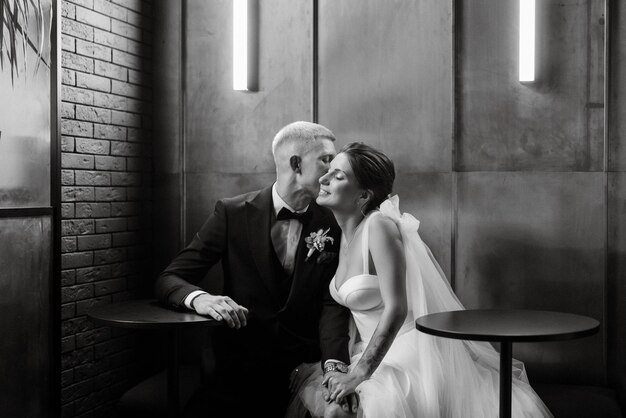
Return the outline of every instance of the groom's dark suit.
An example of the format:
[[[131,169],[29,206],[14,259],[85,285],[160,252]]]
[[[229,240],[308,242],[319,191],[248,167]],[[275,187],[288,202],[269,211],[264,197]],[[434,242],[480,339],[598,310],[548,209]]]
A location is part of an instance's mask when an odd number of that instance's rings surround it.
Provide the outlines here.
[[[292,275],[287,274],[278,260],[271,241],[270,230],[275,218],[272,196],[272,187],[219,201],[214,212],[186,248],[182,250],[158,278],[155,291],[159,300],[176,307],[183,307],[186,296],[199,288],[195,285],[202,280],[210,267],[221,260],[224,273],[224,295],[230,296],[235,302],[249,309],[248,325],[238,330],[221,326],[214,334],[216,358],[217,392],[232,404],[228,408],[254,404],[254,411],[275,413],[285,406],[288,398],[288,380],[290,371],[301,362],[334,359],[349,363],[348,348],[348,311],[334,302],[329,294],[328,286],[337,266],[337,258],[328,256],[338,252],[340,231],[330,211],[312,202],[309,206],[310,220],[304,221]],[[308,250],[304,239],[312,232],[328,228],[335,241],[333,245],[327,244],[323,256],[317,251],[305,262]]]

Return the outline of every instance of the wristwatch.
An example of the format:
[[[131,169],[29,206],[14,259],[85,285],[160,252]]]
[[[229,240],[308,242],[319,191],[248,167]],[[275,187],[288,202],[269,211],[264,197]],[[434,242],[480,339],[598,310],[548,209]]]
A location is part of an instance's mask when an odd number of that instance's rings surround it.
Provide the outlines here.
[[[348,366],[342,362],[327,362],[324,366],[324,374],[326,374],[329,372],[335,372],[347,373],[348,371]]]

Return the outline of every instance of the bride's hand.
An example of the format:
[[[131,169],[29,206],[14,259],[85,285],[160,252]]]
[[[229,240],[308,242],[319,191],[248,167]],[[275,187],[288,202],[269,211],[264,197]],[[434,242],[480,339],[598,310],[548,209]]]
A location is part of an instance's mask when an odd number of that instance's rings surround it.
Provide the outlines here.
[[[346,374],[334,373],[325,377],[322,383],[328,390],[330,394],[329,402],[335,401],[340,404],[345,397],[355,392],[357,386],[365,380],[365,379],[356,375],[351,372]]]

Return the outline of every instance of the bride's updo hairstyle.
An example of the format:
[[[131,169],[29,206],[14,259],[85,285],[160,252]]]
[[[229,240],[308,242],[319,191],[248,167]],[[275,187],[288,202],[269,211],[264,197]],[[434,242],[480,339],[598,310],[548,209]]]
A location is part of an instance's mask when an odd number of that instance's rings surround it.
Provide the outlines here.
[[[373,147],[360,142],[353,142],[343,147],[340,152],[346,155],[350,164],[355,177],[361,188],[371,190],[373,194],[372,198],[362,210],[366,214],[372,210],[376,209],[391,194],[395,177],[395,170],[393,162],[383,153]]]

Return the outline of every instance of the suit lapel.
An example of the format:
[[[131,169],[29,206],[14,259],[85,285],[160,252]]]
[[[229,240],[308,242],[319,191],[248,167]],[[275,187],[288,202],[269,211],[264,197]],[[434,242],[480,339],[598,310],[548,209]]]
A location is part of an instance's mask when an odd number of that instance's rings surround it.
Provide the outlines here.
[[[272,261],[271,224],[271,210],[273,210],[271,194],[271,187],[260,191],[256,197],[250,201],[246,203],[247,227],[248,240],[251,249],[252,255],[262,281],[264,283],[276,303],[279,299],[279,293],[275,277],[274,265]]]

